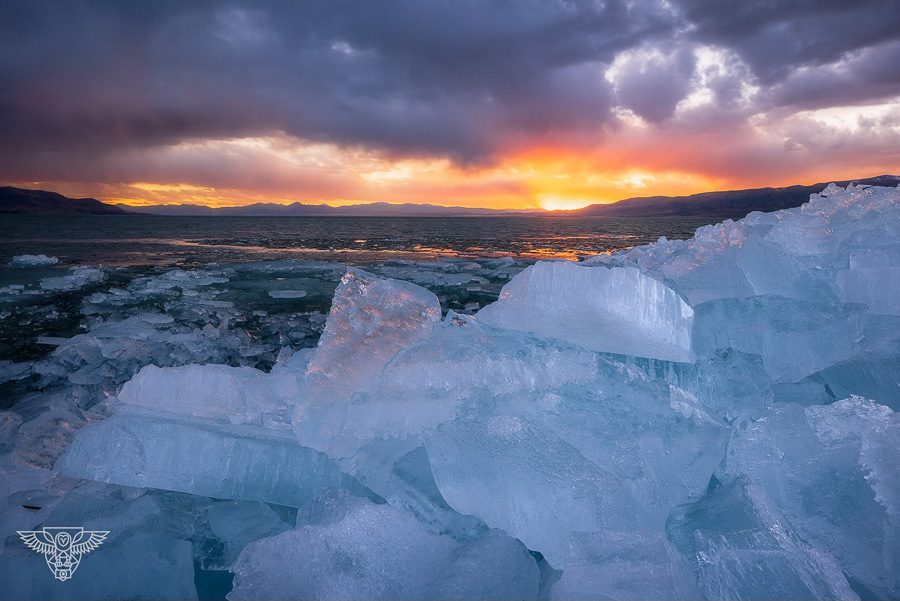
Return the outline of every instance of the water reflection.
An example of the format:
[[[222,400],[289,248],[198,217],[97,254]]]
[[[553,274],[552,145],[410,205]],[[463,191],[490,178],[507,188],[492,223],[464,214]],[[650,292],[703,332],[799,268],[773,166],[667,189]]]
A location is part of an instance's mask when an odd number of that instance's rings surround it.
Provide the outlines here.
[[[323,217],[292,218],[244,217],[96,217],[47,217],[4,215],[0,220],[5,235],[0,242],[0,260],[7,261],[12,255],[44,253],[58,256],[66,264],[97,264],[118,265],[225,262],[290,258],[361,263],[391,259],[425,259],[443,257],[505,257],[573,259],[655,241],[658,237],[687,238],[708,219],[611,219],[556,217],[429,218]]]

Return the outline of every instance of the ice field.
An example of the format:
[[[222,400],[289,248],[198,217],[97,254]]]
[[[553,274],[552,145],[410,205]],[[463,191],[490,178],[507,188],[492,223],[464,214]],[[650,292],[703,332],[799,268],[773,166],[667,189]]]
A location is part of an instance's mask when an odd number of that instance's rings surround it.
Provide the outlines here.
[[[900,598],[900,268],[900,188],[831,186],[801,207],[703,227],[689,240],[666,240],[577,262],[498,259],[381,262],[361,269],[334,263],[275,261],[152,271],[94,266],[62,270],[47,254],[17,257],[10,268],[35,269],[33,282],[0,287],[0,326],[18,358],[0,363],[0,599],[893,599]],[[54,581],[41,557],[23,545],[16,532],[61,524],[111,532],[105,544],[85,558],[69,582]]]

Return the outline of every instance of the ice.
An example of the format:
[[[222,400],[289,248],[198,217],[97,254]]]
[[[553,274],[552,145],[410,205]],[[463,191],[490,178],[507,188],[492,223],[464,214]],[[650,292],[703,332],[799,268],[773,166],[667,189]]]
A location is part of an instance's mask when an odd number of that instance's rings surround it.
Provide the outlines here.
[[[41,559],[7,536],[0,554],[0,598],[223,598],[236,580],[230,598],[651,598],[900,598],[900,425],[900,316],[895,285],[900,231],[900,191],[854,186],[844,191],[832,186],[802,207],[704,227],[689,241],[661,241],[579,263],[541,262],[529,267],[514,259],[368,263],[365,271],[336,264],[285,261],[183,268],[78,268],[0,291],[0,396],[0,525],[5,532],[72,523],[116,533],[63,588],[54,583]]]
[[[385,368],[371,393],[354,398],[338,424],[340,429],[328,431],[324,448],[337,455],[348,456],[366,442],[383,438],[419,441],[425,431],[456,418],[462,406],[480,401],[485,405],[498,395],[522,397],[521,409],[528,408],[529,400],[567,385],[589,385],[594,383],[599,363],[597,356],[578,347],[541,340],[524,333],[492,328],[472,318],[450,314],[446,320],[433,328],[430,335],[415,345],[398,353]]]
[[[693,311],[672,289],[632,268],[585,267],[566,262],[539,262],[516,276],[503,288],[499,300],[477,312],[479,320],[494,326],[527,331],[543,336],[569,341],[591,350],[677,361],[692,361],[691,334]]]
[[[222,365],[192,365],[162,369],[152,364],[143,368],[123,387],[117,398],[125,405],[157,412],[222,420],[237,424],[262,424],[270,416],[284,411],[291,393],[297,390],[297,380],[286,373],[271,375],[249,367],[233,367]]]
[[[855,250],[850,253],[846,269],[842,269],[837,272],[837,283],[838,293],[844,302],[866,304],[874,314],[900,315],[900,244],[893,244],[879,248]]]
[[[7,382],[24,378],[28,376],[32,369],[32,365],[27,362],[14,363],[14,362],[6,360],[0,360],[0,384]]]
[[[22,417],[16,413],[9,411],[0,411],[0,452],[6,451],[13,447],[15,442],[15,435],[19,427],[22,423]]]
[[[895,410],[900,410],[900,361],[891,357],[875,357],[844,362],[829,367],[814,374],[794,385],[783,385],[774,387],[776,400],[806,404],[819,403],[826,403],[855,394],[873,399]]]
[[[315,355],[308,365],[307,373],[313,378],[326,378],[340,384],[338,391],[348,397],[367,388],[384,365],[401,349],[411,345],[429,333],[441,316],[439,302],[433,293],[410,283],[374,277],[360,270],[349,270],[335,293],[330,312]]]
[[[572,538],[569,550],[569,559],[559,580],[552,587],[551,598],[563,601],[582,599],[586,600],[603,599],[683,599],[690,600],[702,598],[691,565],[669,542],[663,533],[643,534],[628,532],[603,531],[595,533],[576,533]]]
[[[726,440],[724,427],[698,416],[687,416],[652,397],[644,399],[635,393],[626,407],[600,395],[564,402],[546,422],[503,414],[487,419],[463,418],[439,428],[426,444],[437,484],[448,504],[461,513],[479,516],[490,527],[501,528],[543,554],[553,566],[564,567],[572,535],[578,532],[598,532],[607,530],[650,533],[660,531],[670,509],[702,491],[721,456]]]
[[[199,520],[209,526],[210,544],[202,550],[201,562],[204,569],[230,570],[237,559],[239,554],[248,543],[258,539],[273,536],[291,528],[294,524],[289,524],[269,505],[259,502],[233,501],[221,501],[210,505],[201,514]]]
[[[18,455],[23,462],[31,466],[42,468],[51,468],[57,459],[70,444],[76,431],[84,424],[84,419],[76,412],[57,406],[53,406],[47,410],[21,424],[16,432],[15,445]]]
[[[352,478],[344,474],[333,461],[318,451],[299,445],[289,433],[278,430],[204,423],[198,420],[186,421],[133,412],[122,412],[82,430],[55,468],[67,476],[135,487],[147,487],[226,499],[263,501],[296,507],[328,487],[342,487],[365,493],[364,489]]]
[[[900,463],[897,452],[900,441],[900,420],[891,409],[859,397],[852,397],[827,405],[801,406],[789,404],[776,406],[770,411],[747,419],[735,428],[722,471],[723,477],[746,476],[764,490],[803,538],[817,549],[834,556],[848,575],[881,598],[895,598],[900,592]]]
[[[802,300],[832,300],[847,293],[847,285],[856,277],[861,284],[874,274],[839,274],[863,266],[852,258],[879,257],[880,263],[866,266],[873,269],[889,269],[881,274],[889,277],[894,266],[891,246],[895,245],[900,208],[897,188],[850,186],[845,191],[833,185],[818,195],[812,195],[809,203],[799,208],[769,213],[752,213],[738,222],[729,221],[699,228],[693,238],[683,241],[664,241],[590,259],[587,263],[614,266],[633,266],[669,285],[694,306],[710,300],[765,295],[775,295]],[[864,287],[854,288],[857,300],[874,305],[870,308],[878,311],[894,297],[894,287],[887,290],[887,299],[868,293]]]
[[[534,559],[520,543],[497,532],[490,532],[474,540],[461,543],[450,537],[428,532],[413,518],[389,506],[357,501],[324,516],[323,522],[303,525],[295,530],[252,543],[245,548],[235,566],[235,588],[228,596],[229,600],[290,598],[319,599],[536,599],[541,572]]]
[[[301,392],[302,403],[297,411],[298,432],[303,440],[321,445],[322,436],[329,437],[343,419],[347,403],[354,396],[371,390],[384,366],[401,350],[414,344],[428,335],[442,317],[439,302],[433,293],[411,283],[382,278],[354,269],[346,273],[336,291],[328,318],[316,351],[305,364],[306,381]]]
[[[109,530],[109,535],[100,548],[83,557],[72,579],[60,582],[51,577],[43,559],[27,548],[14,536],[7,538],[0,561],[0,599],[196,599],[192,549],[183,520],[191,505],[189,501],[158,495],[143,494],[139,491],[113,490],[90,485],[74,489],[64,496],[41,524],[36,524],[28,529],[54,525],[77,525],[89,530]]]
[[[776,296],[758,296],[742,299],[721,299],[704,303],[696,307],[696,324],[694,332],[695,349],[699,353],[730,349],[761,356],[765,368],[773,382],[794,382],[827,367],[850,359],[861,351],[860,340],[863,336],[867,312],[859,306],[797,300]]]
[[[101,282],[106,278],[106,273],[101,269],[83,266],[70,269],[67,275],[54,277],[45,278],[40,281],[40,288],[49,291],[62,291],[78,289],[93,284]]]
[[[845,578],[840,565],[830,554],[815,550],[803,540],[768,499],[762,490],[743,476],[729,483],[714,488],[698,501],[678,508],[673,512],[668,525],[669,537],[692,563],[704,596],[709,599],[857,599],[856,595]]]
[[[12,267],[33,267],[54,265],[59,263],[59,259],[56,257],[43,254],[33,255],[26,255],[15,255],[10,261],[9,265]]]
[[[286,289],[284,290],[273,290],[268,292],[268,294],[271,298],[280,299],[296,299],[305,297],[308,294],[302,290],[292,290]]]

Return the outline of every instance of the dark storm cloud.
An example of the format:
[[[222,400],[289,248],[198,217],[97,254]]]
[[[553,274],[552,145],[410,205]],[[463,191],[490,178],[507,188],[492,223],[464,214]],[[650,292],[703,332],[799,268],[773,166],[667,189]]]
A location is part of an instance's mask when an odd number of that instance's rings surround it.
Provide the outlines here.
[[[791,74],[772,89],[772,101],[777,106],[787,106],[799,108],[822,108],[834,105],[863,103],[872,99],[886,98],[900,94],[900,40],[861,50],[837,63],[802,68]]]
[[[677,105],[690,91],[695,65],[695,56],[687,49],[681,49],[644,58],[639,55],[624,62],[616,79],[616,97],[619,103],[651,123],[657,123],[669,118],[674,114]]]
[[[190,138],[251,135],[280,130],[297,137],[348,144],[360,143],[403,153],[438,153],[464,159],[486,155],[507,137],[603,124],[612,101],[602,68],[620,51],[647,37],[667,33],[671,17],[661,9],[635,11],[615,0],[601,5],[591,2],[421,2],[353,2],[332,0],[319,2],[226,3],[28,2],[5,7],[0,33],[4,50],[0,59],[0,124],[6,143],[34,150],[70,145],[85,148],[164,143]]]
[[[900,4],[895,0],[747,0],[739,2],[723,2],[719,0],[676,0],[682,15],[692,28],[695,38],[735,48],[765,84],[776,81],[800,65],[818,65],[838,60],[848,52],[900,37]]]
[[[747,68],[741,71],[764,88],[765,105],[824,106],[841,101],[864,102],[898,93],[896,41],[900,32],[900,3],[895,0],[840,2],[832,0],[722,2],[718,0],[639,1],[465,0],[322,1],[284,2],[83,1],[37,2],[5,2],[0,9],[0,157],[4,170],[39,171],[78,152],[81,157],[193,140],[267,135],[282,132],[300,139],[370,147],[403,156],[448,156],[461,163],[484,160],[514,144],[545,136],[600,135],[616,103],[626,106],[650,122],[666,121],[697,80],[692,52],[697,43],[727,48]],[[713,109],[735,104],[743,79],[721,76],[712,85]],[[664,57],[654,61],[627,61],[614,87],[603,75],[620,53],[644,48]]]

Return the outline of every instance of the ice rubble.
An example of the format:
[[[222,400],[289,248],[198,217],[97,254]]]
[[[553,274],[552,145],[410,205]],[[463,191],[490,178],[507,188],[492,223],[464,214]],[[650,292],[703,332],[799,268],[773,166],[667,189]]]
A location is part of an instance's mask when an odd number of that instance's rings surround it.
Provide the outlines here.
[[[40,281],[40,285],[41,289],[46,290],[60,291],[77,289],[101,282],[105,279],[106,273],[101,269],[83,266],[71,268],[67,275],[45,278]]]
[[[57,257],[49,256],[42,254],[37,255],[19,255],[15,256],[10,260],[9,265],[12,267],[33,267],[54,265],[60,262]]]
[[[407,278],[443,293],[451,286],[498,286],[512,271],[508,262],[430,267],[399,263],[346,272],[338,285],[317,348],[300,348],[313,324],[309,315],[278,328],[271,288],[246,274],[281,273],[276,289],[310,291],[298,304],[323,296],[314,279],[283,266],[180,270],[115,285],[84,300],[90,330],[60,343],[53,355],[31,369],[51,390],[23,398],[2,415],[0,452],[2,523],[22,529],[66,519],[115,530],[117,554],[95,554],[81,569],[122,571],[124,562],[147,563],[134,580],[153,598],[418,598],[724,598],[896,598],[900,593],[900,418],[900,309],[893,279],[899,261],[900,191],[891,188],[830,187],[802,207],[701,228],[691,241],[667,241],[591,259],[582,264],[539,263],[507,282],[500,300],[473,315],[442,314],[441,298]],[[36,583],[42,567],[8,539],[0,556],[0,598],[54,597],[65,593]],[[81,585],[81,596],[136,596],[136,586],[98,577]]]

